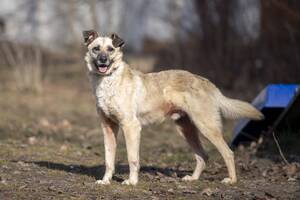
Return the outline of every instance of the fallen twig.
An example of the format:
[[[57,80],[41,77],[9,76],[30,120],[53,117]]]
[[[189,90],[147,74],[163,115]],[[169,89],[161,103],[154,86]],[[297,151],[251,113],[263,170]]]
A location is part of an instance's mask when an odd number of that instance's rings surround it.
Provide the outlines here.
[[[290,164],[285,157],[282,151],[278,141],[275,135],[275,133],[273,130],[272,134],[277,147],[282,158],[287,165],[291,165]]]

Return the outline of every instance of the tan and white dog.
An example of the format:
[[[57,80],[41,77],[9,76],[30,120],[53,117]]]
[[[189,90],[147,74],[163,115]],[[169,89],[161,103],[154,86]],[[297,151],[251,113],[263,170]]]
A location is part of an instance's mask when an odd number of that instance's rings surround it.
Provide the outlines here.
[[[264,116],[250,104],[237,100],[228,98],[222,95],[218,88],[208,80],[200,76],[185,71],[177,70],[173,70],[144,74],[129,67],[122,59],[123,55],[121,49],[124,44],[123,40],[115,34],[105,37],[100,37],[96,31],[91,30],[83,32],[84,40],[88,50],[85,57],[88,69],[93,92],[96,98],[96,105],[100,120],[104,136],[105,150],[105,163],[106,167],[105,174],[102,180],[97,180],[96,183],[101,184],[109,184],[112,178],[115,168],[115,157],[117,142],[117,135],[119,128],[123,131],[125,137],[130,171],[129,178],[121,184],[136,185],[138,181],[138,173],[140,168],[139,157],[139,152],[141,132],[142,126],[153,123],[160,122],[169,117],[174,120],[179,132],[186,140],[193,150],[196,158],[196,167],[192,175],[184,176],[183,180],[188,181],[197,180],[205,167],[205,162],[207,158],[200,141],[198,137],[198,131],[209,140],[218,150],[221,154],[227,166],[229,177],[224,179],[222,182],[232,184],[237,181],[233,153],[223,139],[222,130],[222,122],[221,117],[237,119],[244,117],[259,120]]]

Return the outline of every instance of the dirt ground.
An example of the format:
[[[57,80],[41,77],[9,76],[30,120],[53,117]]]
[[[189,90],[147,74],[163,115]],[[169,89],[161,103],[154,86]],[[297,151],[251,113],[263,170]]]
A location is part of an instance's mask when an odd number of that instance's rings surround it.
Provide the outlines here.
[[[255,145],[251,148],[239,148],[235,153],[238,178],[238,183],[232,186],[225,185],[219,182],[228,175],[225,165],[219,154],[208,142],[204,140],[204,145],[210,157],[207,167],[199,181],[191,182],[180,181],[182,176],[192,173],[195,163],[192,153],[186,144],[174,130],[172,123],[168,122],[163,124],[145,128],[142,134],[140,183],[135,187],[121,185],[121,181],[128,177],[128,169],[125,145],[123,135],[119,134],[117,157],[116,161],[117,169],[111,185],[107,186],[95,185],[95,181],[103,176],[104,170],[104,156],[103,139],[97,119],[94,100],[90,92],[88,81],[82,66],[71,66],[65,67],[57,66],[48,71],[42,93],[21,92],[16,89],[10,73],[2,70],[0,76],[0,199],[123,199],[257,199],[261,200],[280,199],[300,199],[300,166],[297,162],[287,166],[280,161],[276,162],[263,157],[255,157]],[[227,123],[224,135],[229,139],[231,123]]]

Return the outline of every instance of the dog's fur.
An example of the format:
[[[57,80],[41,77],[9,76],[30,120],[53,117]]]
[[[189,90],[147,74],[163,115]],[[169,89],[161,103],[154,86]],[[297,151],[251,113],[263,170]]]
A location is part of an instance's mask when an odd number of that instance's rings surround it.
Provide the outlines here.
[[[245,117],[256,120],[262,119],[263,115],[251,105],[245,102],[225,97],[210,81],[200,76],[181,70],[171,70],[154,73],[144,74],[129,67],[122,59],[122,53],[121,48],[124,43],[122,39],[115,34],[105,37],[101,37],[94,31],[84,31],[83,34],[86,45],[88,49],[85,58],[93,91],[96,98],[96,105],[100,120],[104,136],[105,150],[105,158],[106,170],[103,179],[95,182],[101,184],[109,184],[115,169],[115,155],[117,143],[117,135],[119,128],[123,131],[125,137],[130,171],[129,178],[122,183],[125,184],[136,185],[138,181],[138,174],[140,166],[139,161],[140,131],[143,125],[160,122],[169,117],[174,120],[176,126],[179,132],[186,140],[194,152],[197,164],[193,174],[185,176],[183,180],[189,181],[198,179],[205,166],[205,162],[207,158],[198,137],[198,131],[216,146],[222,156],[228,169],[229,177],[224,179],[223,182],[231,184],[237,182],[233,153],[223,139],[222,130],[222,122],[221,117],[237,119]],[[105,62],[99,62],[99,56],[106,57]]]

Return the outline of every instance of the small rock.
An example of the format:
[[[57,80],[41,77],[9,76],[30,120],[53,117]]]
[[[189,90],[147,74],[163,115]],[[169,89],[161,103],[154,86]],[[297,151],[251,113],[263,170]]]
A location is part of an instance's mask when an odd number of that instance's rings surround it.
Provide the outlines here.
[[[183,193],[188,194],[195,194],[197,192],[195,191],[190,189],[186,189],[182,191]]]
[[[70,130],[72,129],[72,125],[71,124],[68,120],[65,119],[61,121],[58,125],[59,128]]]
[[[143,193],[147,195],[151,195],[153,193],[151,191],[147,190],[143,190]]]
[[[294,175],[297,171],[297,166],[294,164],[290,164],[284,167],[283,168],[288,176],[290,176]]]
[[[257,162],[257,161],[258,160],[254,159],[250,162],[250,166],[255,166]]]
[[[160,178],[159,181],[161,183],[166,183],[168,181],[164,178]]]
[[[21,144],[19,145],[21,148],[25,148],[29,146],[26,144]]]
[[[17,175],[21,174],[21,172],[16,170],[17,171],[13,171],[14,176],[15,175]]]
[[[170,175],[174,178],[177,178],[178,176],[179,175],[175,172],[174,172]]]
[[[53,191],[59,193],[57,194],[62,194],[63,193],[59,187],[51,186],[49,186],[48,189],[49,191]]]
[[[17,164],[23,167],[28,167],[30,165],[22,161],[18,161]]]
[[[211,196],[213,193],[212,189],[210,188],[204,188],[206,189],[202,190],[201,195]]]
[[[53,186],[49,186],[48,189],[50,191],[56,191],[56,188]]]
[[[257,144],[257,143],[253,141],[253,142],[250,143],[250,149],[252,149],[256,148]]]
[[[177,180],[175,178],[171,177],[166,177],[167,182],[175,182]]]
[[[288,178],[288,182],[293,182],[297,181],[296,178],[290,177]]]
[[[0,167],[2,167],[2,169],[8,169],[10,168],[6,165],[4,165]]]
[[[186,189],[187,187],[182,185],[178,185],[178,188],[181,189]]]
[[[21,190],[27,187],[26,183],[25,185],[20,186],[19,189],[20,190]]]
[[[263,177],[267,177],[268,173],[269,170],[267,169],[263,171],[262,174]]]
[[[259,138],[257,142],[258,145],[261,145],[262,144],[264,140],[262,136],[260,137]]]
[[[66,151],[68,148],[66,144],[64,144],[60,147],[60,151]]]
[[[31,145],[35,145],[38,141],[36,137],[32,136],[28,138],[28,143]]]
[[[160,172],[156,172],[156,176],[157,175],[161,177],[163,177],[165,175]]]
[[[49,120],[45,118],[41,118],[39,121],[40,126],[47,127],[51,126],[50,125],[49,121],[47,121]]]
[[[174,194],[174,189],[171,188],[167,190],[169,193]]]
[[[1,177],[0,178],[0,183],[4,185],[7,185],[7,183],[5,179]]]

